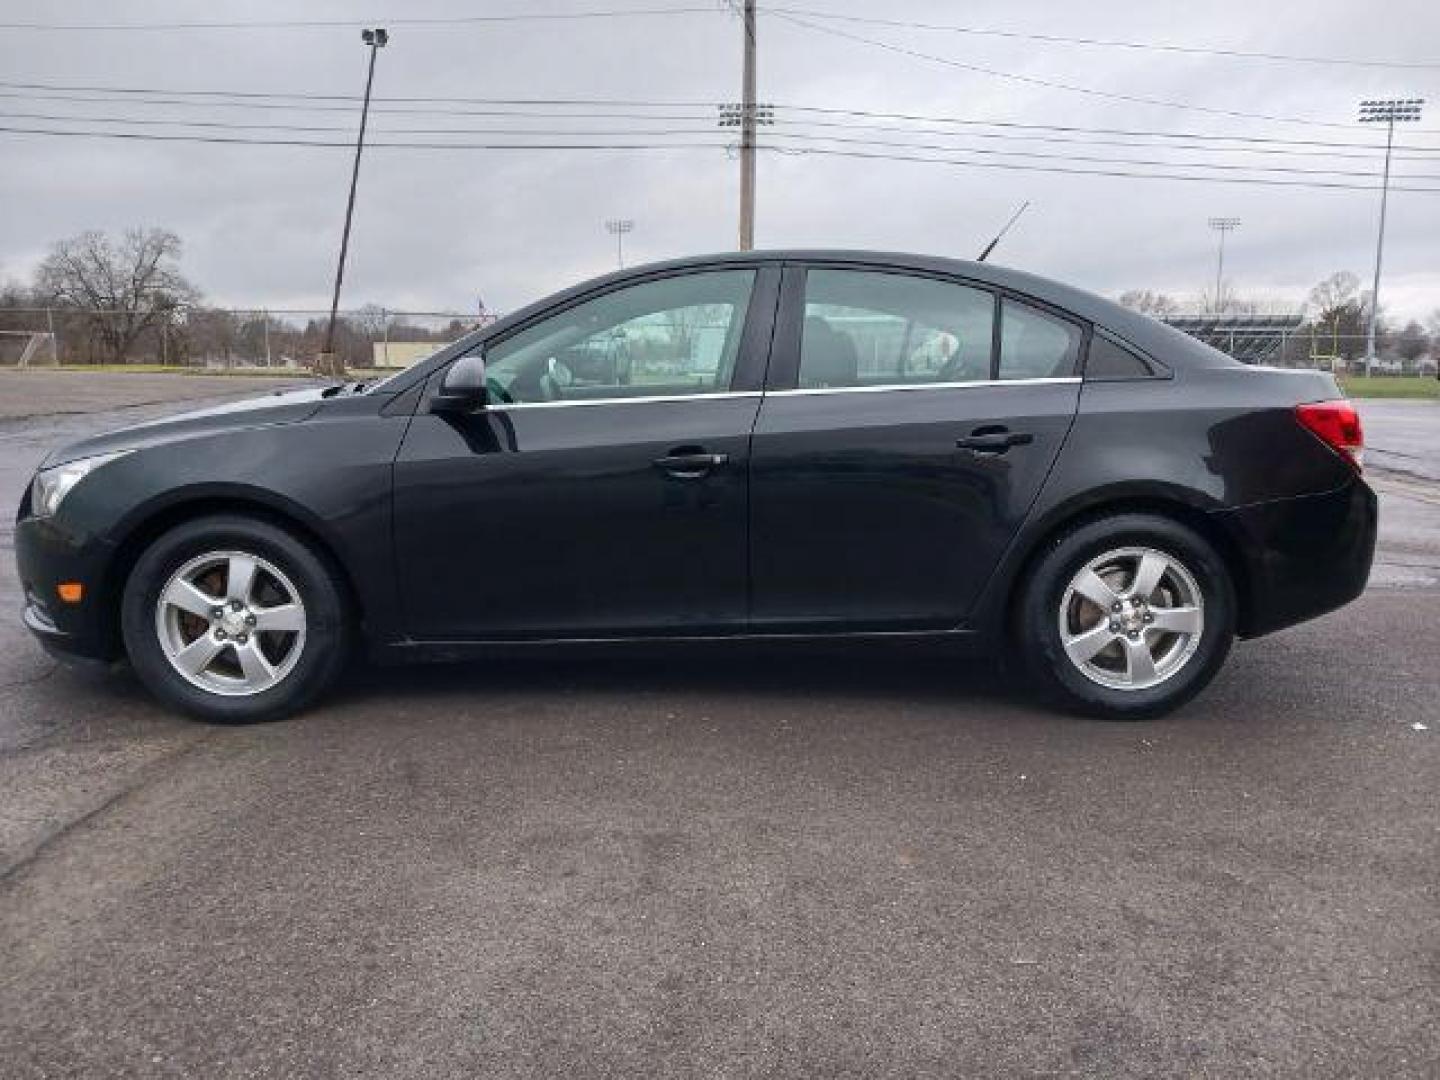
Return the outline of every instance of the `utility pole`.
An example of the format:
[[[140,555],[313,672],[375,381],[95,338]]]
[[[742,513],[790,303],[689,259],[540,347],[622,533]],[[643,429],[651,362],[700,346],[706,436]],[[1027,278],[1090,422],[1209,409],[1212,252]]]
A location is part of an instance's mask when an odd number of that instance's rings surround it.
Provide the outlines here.
[[[743,0],[744,53],[742,87],[740,164],[741,172],[740,195],[739,249],[743,251],[753,250],[754,244],[755,181],[756,109],[756,0]]]
[[[1219,233],[1219,242],[1217,268],[1213,307],[1217,314],[1221,309],[1221,294],[1223,279],[1223,272],[1225,241],[1226,234],[1240,226],[1241,220],[1237,217],[1213,217],[1208,220],[1209,227]]]
[[[1413,122],[1419,120],[1424,99],[1409,98],[1405,99],[1385,99],[1361,101],[1359,108],[1359,122],[1364,123],[1386,123],[1387,135],[1374,274],[1367,330],[1365,374],[1370,377],[1376,356],[1376,334],[1379,304],[1379,294],[1388,193],[1394,126],[1396,122]]]
[[[338,376],[344,374],[344,363],[333,353],[334,333],[354,209],[359,168],[363,148],[376,60],[378,50],[388,44],[388,31],[383,28],[362,30],[362,40],[370,49],[362,112],[353,165],[331,306],[324,342],[316,364],[317,373]]]
[[[624,269],[623,250],[623,236],[634,230],[635,222],[631,219],[608,219],[605,223],[606,230],[616,237],[617,264],[619,269]]]

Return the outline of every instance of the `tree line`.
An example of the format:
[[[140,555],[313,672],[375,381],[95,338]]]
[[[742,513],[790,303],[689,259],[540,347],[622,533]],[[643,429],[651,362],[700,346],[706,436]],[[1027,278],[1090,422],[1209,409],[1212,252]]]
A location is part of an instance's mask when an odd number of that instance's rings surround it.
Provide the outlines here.
[[[310,366],[323,345],[326,317],[295,319],[260,311],[239,311],[206,305],[202,291],[181,272],[182,241],[173,231],[157,228],[133,228],[116,237],[94,229],[55,243],[28,282],[0,285],[0,330],[51,334],[58,362],[75,364],[149,362],[171,365],[229,364]],[[375,342],[448,342],[468,331],[473,324],[458,318],[423,327],[369,303],[337,320],[334,349],[348,367],[370,367]]]
[[[1355,367],[1364,359],[1372,293],[1361,288],[1360,277],[1349,271],[1337,271],[1311,288],[1298,327],[1287,335],[1272,362],[1290,366],[1308,366],[1314,362],[1328,362],[1333,358],[1348,367]],[[1430,369],[1440,349],[1440,307],[1423,323],[1413,319],[1400,323],[1386,318],[1383,304],[1377,320],[1376,351],[1380,359],[1398,364],[1404,371],[1417,371],[1423,365]],[[1147,289],[1131,289],[1119,295],[1120,304],[1162,320],[1192,313],[1184,304],[1165,293]],[[1207,295],[1204,305],[1208,313],[1224,316],[1256,316],[1270,313],[1274,303],[1242,297],[1226,290],[1214,301]]]

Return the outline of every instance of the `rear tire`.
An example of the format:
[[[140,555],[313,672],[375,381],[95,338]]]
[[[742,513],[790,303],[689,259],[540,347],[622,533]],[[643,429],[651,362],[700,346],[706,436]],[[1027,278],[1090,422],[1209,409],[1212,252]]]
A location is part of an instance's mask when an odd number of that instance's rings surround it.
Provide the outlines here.
[[[1040,557],[1023,588],[1015,643],[1033,680],[1046,695],[1064,707],[1090,715],[1125,720],[1149,719],[1177,708],[1198,694],[1221,668],[1233,641],[1236,619],[1235,588],[1222,558],[1200,534],[1170,519],[1149,514],[1121,514],[1084,522],[1054,539]]]
[[[128,578],[122,598],[121,629],[132,667],[149,690],[166,703],[193,716],[213,722],[237,724],[276,720],[308,706],[326,690],[345,665],[350,638],[344,590],[326,559],[291,533],[266,521],[230,513],[195,519],[164,533],[143,552]]]

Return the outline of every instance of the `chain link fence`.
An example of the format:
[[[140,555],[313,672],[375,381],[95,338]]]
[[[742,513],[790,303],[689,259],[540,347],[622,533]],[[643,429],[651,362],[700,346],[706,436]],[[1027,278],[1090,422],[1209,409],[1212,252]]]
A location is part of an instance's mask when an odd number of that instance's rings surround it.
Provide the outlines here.
[[[324,341],[329,311],[199,308],[140,313],[54,307],[0,308],[0,367],[87,366],[112,365],[203,370],[259,369],[298,370],[312,367]],[[385,370],[407,367],[495,317],[444,311],[394,311],[375,306],[338,313],[333,347],[349,370]]]
[[[145,314],[53,307],[0,307],[0,367],[90,366],[117,365],[203,371],[228,370],[302,370],[312,368],[324,341],[328,310],[188,308]],[[1262,315],[1223,316],[1186,314],[1168,316],[1166,321],[1242,361],[1289,367],[1314,367],[1349,374],[1363,372],[1366,343],[1364,334],[1341,334],[1329,327]],[[369,306],[338,314],[334,347],[348,369],[385,371],[407,367],[496,317],[448,311],[401,311]],[[1383,334],[1373,373],[1380,375],[1420,375],[1436,373],[1436,351],[1398,348]]]

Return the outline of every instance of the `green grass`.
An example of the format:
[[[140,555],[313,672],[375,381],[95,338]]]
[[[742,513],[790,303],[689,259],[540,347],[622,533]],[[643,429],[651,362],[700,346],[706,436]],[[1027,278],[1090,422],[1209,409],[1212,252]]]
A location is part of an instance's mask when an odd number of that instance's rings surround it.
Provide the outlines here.
[[[1356,376],[1342,375],[1337,377],[1343,389],[1351,398],[1420,399],[1440,400],[1440,381],[1430,376]]]

